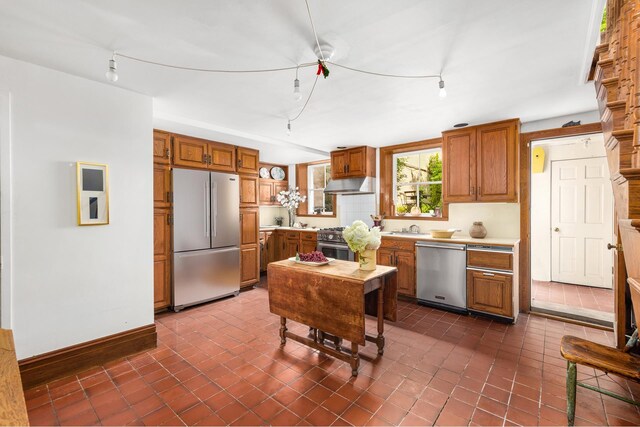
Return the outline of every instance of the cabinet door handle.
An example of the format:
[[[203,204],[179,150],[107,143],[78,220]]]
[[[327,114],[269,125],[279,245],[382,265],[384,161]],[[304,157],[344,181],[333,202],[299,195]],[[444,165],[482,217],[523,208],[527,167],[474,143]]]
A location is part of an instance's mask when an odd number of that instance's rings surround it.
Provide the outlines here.
[[[490,276],[492,277],[496,275],[492,273],[485,273],[487,272],[483,273],[483,276]]]
[[[398,257],[396,254],[395,259],[394,265],[397,266],[398,264]]]
[[[208,163],[211,164],[212,164],[212,155],[208,155]]]
[[[470,193],[472,195],[476,194],[475,193],[475,187],[473,186],[471,186]]]
[[[350,169],[350,165],[348,164],[346,165],[347,173],[349,173]]]
[[[242,167],[242,160],[240,159],[237,160],[237,165],[238,167]]]
[[[170,149],[168,148],[166,148],[165,151],[166,158],[170,158]]]
[[[392,266],[393,266],[393,257],[390,253],[389,258],[389,265]]]
[[[169,202],[171,201],[171,195],[169,191],[167,191],[166,194],[166,200],[164,201]]]
[[[204,154],[202,156],[202,163],[205,163],[206,165],[207,161],[207,156],[208,155]]]

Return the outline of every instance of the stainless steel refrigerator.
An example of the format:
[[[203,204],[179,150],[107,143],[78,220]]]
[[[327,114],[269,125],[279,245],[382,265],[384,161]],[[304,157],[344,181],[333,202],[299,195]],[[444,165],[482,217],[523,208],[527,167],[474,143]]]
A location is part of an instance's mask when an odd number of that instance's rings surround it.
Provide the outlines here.
[[[180,169],[173,169],[173,180],[174,198],[173,202],[174,216],[173,238],[174,248],[173,308],[176,312],[185,307],[239,293],[240,283],[240,254],[239,179],[237,175],[203,171]]]

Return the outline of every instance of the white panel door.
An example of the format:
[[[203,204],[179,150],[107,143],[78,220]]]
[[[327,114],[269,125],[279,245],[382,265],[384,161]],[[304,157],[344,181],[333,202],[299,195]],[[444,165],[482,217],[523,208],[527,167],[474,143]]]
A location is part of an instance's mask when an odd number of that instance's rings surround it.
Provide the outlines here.
[[[552,281],[608,288],[612,287],[612,277],[613,256],[606,246],[610,243],[613,233],[613,208],[612,191],[607,164],[605,157],[584,159],[552,161],[551,223],[552,229],[551,249]]]

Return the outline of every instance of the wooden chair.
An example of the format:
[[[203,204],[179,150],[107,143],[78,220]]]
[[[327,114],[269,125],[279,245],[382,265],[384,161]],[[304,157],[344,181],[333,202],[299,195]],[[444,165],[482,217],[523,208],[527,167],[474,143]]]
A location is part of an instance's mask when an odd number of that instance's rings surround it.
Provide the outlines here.
[[[607,390],[601,389],[595,386],[577,381],[577,364],[583,365],[600,370],[607,374],[611,373],[632,381],[640,382],[640,357],[630,353],[631,349],[638,344],[638,332],[637,328],[623,350],[606,346],[573,336],[566,336],[562,338],[560,350],[562,355],[567,361],[567,374],[566,381],[568,426],[573,426],[575,420],[576,386],[580,386],[635,405],[640,406],[640,402],[635,401]],[[640,281],[629,279],[632,300],[636,325],[640,325]]]

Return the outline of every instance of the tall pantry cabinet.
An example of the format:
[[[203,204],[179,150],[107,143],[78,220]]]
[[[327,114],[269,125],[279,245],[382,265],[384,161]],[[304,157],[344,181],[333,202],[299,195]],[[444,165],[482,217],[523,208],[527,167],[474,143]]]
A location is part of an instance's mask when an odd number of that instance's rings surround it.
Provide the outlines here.
[[[241,288],[251,286],[258,282],[260,277],[259,208],[259,151],[238,146],[237,153],[237,168],[240,180],[240,223],[241,227],[240,254],[241,273],[240,284]]]
[[[172,255],[171,229],[172,221],[172,203],[173,197],[171,175],[171,135],[165,132],[154,130],[153,142],[154,164],[154,258],[154,307],[155,311],[166,309],[171,305]]]

